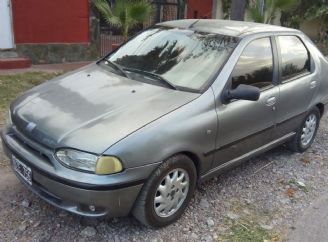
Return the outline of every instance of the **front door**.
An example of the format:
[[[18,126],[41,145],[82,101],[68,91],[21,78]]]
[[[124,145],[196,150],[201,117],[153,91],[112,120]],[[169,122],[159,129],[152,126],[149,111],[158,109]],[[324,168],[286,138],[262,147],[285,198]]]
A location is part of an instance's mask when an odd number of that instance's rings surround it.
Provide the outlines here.
[[[229,88],[234,89],[241,84],[252,85],[258,87],[261,91],[259,101],[234,100],[227,104],[222,104],[217,106],[218,122],[217,149],[216,148],[215,159],[213,165],[215,167],[221,166],[225,163],[243,155],[272,141],[275,122],[275,107],[279,94],[279,90],[278,86],[274,85],[274,69],[276,73],[276,69],[273,65],[274,61],[270,36],[251,41],[245,48],[233,70],[229,82]]]
[[[0,49],[10,49],[14,47],[13,44],[13,35],[11,21],[11,11],[10,0],[0,0]]]

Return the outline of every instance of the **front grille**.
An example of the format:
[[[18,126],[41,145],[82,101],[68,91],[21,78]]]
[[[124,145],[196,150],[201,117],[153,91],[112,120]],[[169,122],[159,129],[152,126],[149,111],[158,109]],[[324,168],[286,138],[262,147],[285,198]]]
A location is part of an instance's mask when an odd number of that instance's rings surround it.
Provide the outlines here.
[[[27,150],[39,158],[43,161],[47,162],[48,164],[52,165],[52,163],[50,157],[51,151],[46,149],[46,148],[39,144],[35,145],[35,142],[31,140],[21,133],[16,129],[13,129],[13,133],[11,135],[12,139],[13,138],[21,145]]]

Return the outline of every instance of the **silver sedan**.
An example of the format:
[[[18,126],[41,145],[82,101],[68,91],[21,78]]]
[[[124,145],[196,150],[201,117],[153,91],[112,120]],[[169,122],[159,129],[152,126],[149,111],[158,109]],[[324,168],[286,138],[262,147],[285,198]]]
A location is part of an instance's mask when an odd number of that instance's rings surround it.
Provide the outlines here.
[[[148,226],[159,227],[167,225],[177,220],[185,210],[194,192],[196,185],[249,158],[279,145],[286,144],[292,151],[303,152],[312,144],[328,100],[328,63],[312,42],[301,31],[275,26],[252,23],[217,20],[182,20],[157,24],[136,36],[104,58],[83,68],[54,79],[32,89],[13,102],[10,109],[8,126],[1,133],[4,148],[11,161],[14,172],[25,185],[43,199],[57,207],[80,215],[92,217],[111,216],[126,216],[131,212],[139,221]]]

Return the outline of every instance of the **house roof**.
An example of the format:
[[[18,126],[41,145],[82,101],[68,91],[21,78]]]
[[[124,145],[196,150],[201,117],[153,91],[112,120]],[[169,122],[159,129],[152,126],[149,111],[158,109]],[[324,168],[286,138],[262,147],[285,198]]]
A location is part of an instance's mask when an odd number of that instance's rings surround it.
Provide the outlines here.
[[[248,35],[257,33],[272,32],[300,32],[294,29],[273,25],[264,24],[251,22],[239,21],[226,20],[210,19],[185,19],[183,20],[179,20],[163,22],[156,25],[159,26],[166,26],[190,29],[197,31],[207,32],[225,35],[238,37],[242,37]]]

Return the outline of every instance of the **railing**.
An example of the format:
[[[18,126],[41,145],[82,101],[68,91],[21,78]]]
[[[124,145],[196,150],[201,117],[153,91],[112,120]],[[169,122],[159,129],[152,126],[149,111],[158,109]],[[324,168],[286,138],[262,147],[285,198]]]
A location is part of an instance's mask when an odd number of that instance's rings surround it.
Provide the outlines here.
[[[119,44],[123,43],[124,39],[122,35],[112,35],[112,32],[110,31],[105,31],[107,32],[102,32],[100,35],[100,53],[101,57],[105,56],[106,55],[110,52],[115,49],[115,45],[121,45]]]

